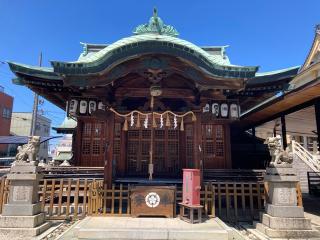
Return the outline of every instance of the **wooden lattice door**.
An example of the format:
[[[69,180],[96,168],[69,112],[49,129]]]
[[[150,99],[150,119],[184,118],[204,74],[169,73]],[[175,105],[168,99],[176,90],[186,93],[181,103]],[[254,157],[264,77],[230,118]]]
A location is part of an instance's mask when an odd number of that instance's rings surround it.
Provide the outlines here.
[[[146,129],[140,130],[142,129],[139,129],[135,130],[130,130],[128,131],[127,140],[127,164],[128,174],[131,175],[147,175],[148,173],[149,153],[150,149],[151,135],[151,130]]]
[[[107,125],[105,121],[85,121],[82,126],[81,153],[81,166],[89,166],[94,167],[98,166],[100,167],[104,166],[105,152],[105,147],[107,132]]]
[[[153,152],[154,174],[155,177],[162,176],[169,176],[176,175],[179,169],[179,130],[177,129],[165,128],[161,129],[157,128],[155,129],[137,129],[128,131],[127,140],[127,165],[128,175],[144,176],[148,176],[148,165],[150,161],[150,157],[151,131],[153,131],[154,140],[153,141]]]
[[[202,156],[203,164],[205,169],[213,169],[226,168],[225,145],[225,129],[223,125],[209,124],[202,124]]]

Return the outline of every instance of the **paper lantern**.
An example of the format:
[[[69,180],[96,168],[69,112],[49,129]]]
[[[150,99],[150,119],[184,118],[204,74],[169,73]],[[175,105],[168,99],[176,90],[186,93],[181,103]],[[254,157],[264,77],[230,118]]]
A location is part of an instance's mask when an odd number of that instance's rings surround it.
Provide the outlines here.
[[[69,108],[69,113],[75,114],[77,110],[78,102],[78,101],[73,99],[73,100],[70,101]]]
[[[239,113],[237,104],[231,104],[230,107],[230,117],[233,118],[237,118],[239,117]]]
[[[210,108],[210,106],[211,105],[207,104],[203,107],[203,113],[209,112]]]
[[[226,103],[222,103],[224,104],[221,104],[221,116],[223,117],[227,117],[228,115],[228,105]]]
[[[214,103],[213,105],[212,103],[212,113],[215,117],[219,117],[219,104],[218,103]]]
[[[94,101],[89,101],[89,114],[92,114],[95,110],[96,112],[96,102]]]
[[[87,111],[87,105],[88,105],[87,101],[83,100],[81,100],[80,103],[79,111],[81,114],[85,114]]]

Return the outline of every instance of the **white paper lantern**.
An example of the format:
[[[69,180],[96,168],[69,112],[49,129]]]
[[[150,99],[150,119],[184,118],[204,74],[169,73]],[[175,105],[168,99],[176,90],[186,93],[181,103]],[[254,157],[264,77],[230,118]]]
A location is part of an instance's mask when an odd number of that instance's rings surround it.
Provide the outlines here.
[[[209,112],[210,110],[210,105],[208,104],[206,104],[204,108],[203,106],[203,113]]]
[[[74,99],[72,99],[69,104],[69,113],[74,114],[77,112],[78,101]]]
[[[94,101],[89,101],[89,114],[92,114],[95,110],[96,112],[96,102]]]
[[[222,103],[224,104],[221,104],[221,116],[223,117],[227,117],[228,115],[228,105],[226,103]]]
[[[83,100],[81,100],[80,103],[79,111],[81,114],[85,114],[87,112],[87,108],[88,104],[87,101]]]
[[[230,105],[230,117],[233,118],[238,118],[239,116],[238,105],[233,103],[233,104]]]
[[[212,106],[212,113],[215,117],[219,117],[219,104],[217,103],[213,103]]]
[[[99,102],[98,105],[98,109],[100,110],[104,110],[105,112],[105,104],[104,106],[103,102]]]

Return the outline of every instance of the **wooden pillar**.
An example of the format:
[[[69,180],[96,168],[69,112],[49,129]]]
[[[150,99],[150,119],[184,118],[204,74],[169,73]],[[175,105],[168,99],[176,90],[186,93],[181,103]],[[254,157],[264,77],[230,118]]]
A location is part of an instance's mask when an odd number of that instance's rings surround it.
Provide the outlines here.
[[[229,124],[225,124],[224,128],[225,130],[225,135],[224,140],[225,138],[225,165],[224,163],[225,168],[230,169],[232,168],[232,164],[231,147],[231,135],[230,126]]]
[[[203,150],[201,145],[202,141],[201,124],[201,115],[200,113],[196,113],[196,117],[197,119],[194,123],[194,157],[193,168],[198,168],[198,170],[201,166],[200,167],[200,162],[202,159]],[[201,153],[200,151],[201,148]]]
[[[317,134],[318,146],[318,150],[320,150],[320,99],[317,99],[315,102],[314,106],[315,112],[316,124]]]
[[[110,188],[112,184],[112,179],[113,159],[113,148],[114,128],[114,114],[110,114],[107,119],[106,124],[107,134],[105,150],[104,172],[104,183],[106,187],[106,188]]]
[[[283,116],[285,115],[281,116],[281,121],[282,137],[283,149],[285,150],[287,147],[287,140],[286,127],[285,116]]]
[[[73,145],[73,150],[75,162],[75,166],[82,166],[81,163],[81,154],[82,145],[81,147],[82,141],[82,133],[83,123],[81,119],[79,118],[78,118],[76,131],[75,140],[74,138],[75,142],[71,145]]]

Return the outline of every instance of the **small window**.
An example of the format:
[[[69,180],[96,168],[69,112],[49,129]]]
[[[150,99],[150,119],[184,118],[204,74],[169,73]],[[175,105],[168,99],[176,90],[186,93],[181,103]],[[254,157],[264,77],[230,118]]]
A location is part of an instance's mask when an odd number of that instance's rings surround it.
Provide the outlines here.
[[[5,118],[10,119],[11,117],[11,109],[4,107],[3,110],[3,118]]]

